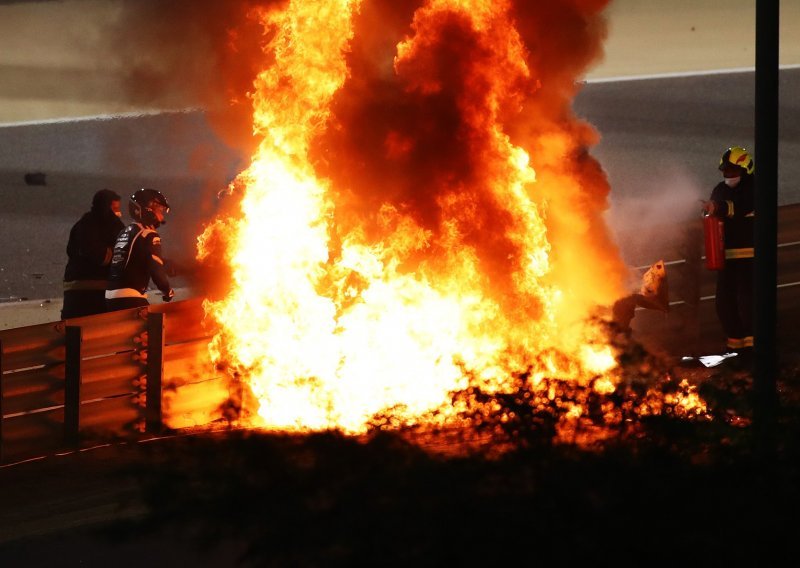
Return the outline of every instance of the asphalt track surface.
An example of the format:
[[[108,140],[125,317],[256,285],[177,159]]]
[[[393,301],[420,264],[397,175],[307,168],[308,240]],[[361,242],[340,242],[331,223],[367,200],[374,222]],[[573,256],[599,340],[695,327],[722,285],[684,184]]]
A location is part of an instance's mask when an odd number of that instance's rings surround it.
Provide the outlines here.
[[[215,195],[246,165],[248,157],[225,145],[211,128],[202,112],[190,111],[111,118],[55,121],[0,126],[0,300],[60,298],[67,235],[71,226],[87,208],[95,190],[108,186],[124,195],[146,185],[167,193],[174,210],[162,232],[167,254],[181,261],[193,257],[195,238],[215,210]],[[596,127],[601,141],[590,150],[606,170],[612,188],[608,220],[611,230],[621,235],[648,223],[668,225],[698,214],[698,200],[706,197],[719,178],[716,168],[721,152],[731,145],[754,146],[754,72],[731,73],[647,79],[591,82],[584,85],[573,104],[576,114]],[[800,201],[800,68],[780,71],[779,204],[784,205]],[[45,185],[28,185],[25,174],[43,173]],[[632,257],[632,243],[619,242],[623,258]],[[658,260],[657,238],[651,255]]]

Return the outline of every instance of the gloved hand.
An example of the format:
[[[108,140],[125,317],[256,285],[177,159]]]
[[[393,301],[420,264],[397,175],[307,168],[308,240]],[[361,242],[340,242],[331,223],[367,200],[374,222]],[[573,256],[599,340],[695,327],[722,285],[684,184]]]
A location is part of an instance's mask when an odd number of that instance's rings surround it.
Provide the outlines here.
[[[174,290],[172,289],[168,289],[170,290],[166,293],[162,294],[162,298],[164,302],[169,302],[173,299],[174,295]]]
[[[708,215],[711,215],[715,213],[716,207],[714,201],[707,201],[703,202],[703,212]]]

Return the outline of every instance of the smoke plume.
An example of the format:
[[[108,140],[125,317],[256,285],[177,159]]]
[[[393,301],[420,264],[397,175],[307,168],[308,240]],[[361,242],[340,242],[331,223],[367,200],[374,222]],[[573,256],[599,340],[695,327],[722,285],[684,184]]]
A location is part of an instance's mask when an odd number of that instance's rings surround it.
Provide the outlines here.
[[[311,156],[320,175],[330,180],[337,193],[337,207],[348,214],[341,219],[360,218],[368,230],[376,228],[381,207],[388,204],[407,215],[436,236],[441,229],[443,215],[455,216],[466,243],[478,249],[486,272],[502,283],[507,260],[518,254],[517,246],[505,236],[515,221],[486,186],[499,172],[491,170],[496,149],[485,128],[494,119],[512,144],[526,149],[537,178],[530,190],[545,220],[552,252],[550,278],[562,288],[580,310],[592,303],[609,303],[622,292],[625,269],[604,222],[610,189],[603,168],[589,152],[598,139],[592,126],[576,118],[571,106],[583,73],[601,57],[607,27],[603,12],[608,0],[555,0],[547,2],[506,1],[508,17],[485,22],[481,30],[460,12],[433,8],[447,4],[412,0],[366,0],[361,4],[347,61],[350,77],[335,97],[328,126],[313,144]],[[177,0],[167,3],[150,0],[124,1],[118,26],[109,35],[117,44],[115,52],[125,63],[127,93],[133,100],[176,105],[177,101],[206,108],[212,123],[228,143],[247,151],[255,147],[249,97],[256,74],[271,63],[264,49],[270,36],[252,16],[254,6],[281,8],[288,2],[248,0]],[[459,212],[460,203],[472,204]]]

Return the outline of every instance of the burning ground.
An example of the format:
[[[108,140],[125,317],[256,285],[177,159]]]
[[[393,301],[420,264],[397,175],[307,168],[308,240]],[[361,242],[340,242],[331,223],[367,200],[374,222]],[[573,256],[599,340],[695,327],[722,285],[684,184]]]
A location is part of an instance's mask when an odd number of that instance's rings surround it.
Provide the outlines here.
[[[0,557],[14,565],[140,566],[144,557],[152,566],[437,566],[455,562],[470,566],[533,564],[572,566],[584,562],[630,566],[662,562],[741,563],[742,558],[791,558],[796,552],[795,538],[800,502],[800,399],[797,386],[800,361],[784,362],[780,383],[781,402],[771,443],[748,424],[721,419],[727,414],[750,416],[753,389],[746,376],[723,369],[708,370],[703,377],[703,394],[717,419],[691,422],[670,411],[636,420],[637,429],[621,428],[594,450],[555,441],[553,414],[530,415],[530,406],[511,421],[501,418],[520,408],[512,398],[497,399],[498,413],[484,417],[483,428],[507,432],[512,444],[493,458],[476,452],[462,453],[458,443],[411,443],[396,430],[355,437],[332,431],[310,434],[263,433],[257,430],[222,431],[162,438],[143,444],[117,444],[0,469],[0,485],[11,488],[0,504]]]
[[[362,438],[331,431],[304,435],[241,430],[163,438],[146,444],[111,446],[0,470],[0,482],[14,488],[0,504],[0,552],[4,560],[42,566],[79,559],[82,566],[139,566],[145,557],[155,566],[185,565],[200,566],[438,566],[456,562],[469,566],[535,564],[572,566],[584,562],[629,566],[691,560],[715,565],[753,557],[791,558],[795,554],[800,482],[800,401],[796,385],[800,370],[797,360],[780,382],[782,401],[771,452],[752,426],[722,420],[688,421],[670,412],[638,420],[636,431],[621,429],[595,451],[554,441],[552,415],[521,415],[516,422],[487,415],[483,427],[507,431],[514,443],[500,455],[460,454],[458,445],[410,443],[398,431],[376,432]],[[744,376],[719,369],[704,376],[704,395],[716,413],[748,414],[751,387]],[[8,533],[35,531],[27,540],[8,540]],[[53,532],[54,510],[61,516],[61,532]],[[513,400],[500,399],[508,411],[519,407]]]

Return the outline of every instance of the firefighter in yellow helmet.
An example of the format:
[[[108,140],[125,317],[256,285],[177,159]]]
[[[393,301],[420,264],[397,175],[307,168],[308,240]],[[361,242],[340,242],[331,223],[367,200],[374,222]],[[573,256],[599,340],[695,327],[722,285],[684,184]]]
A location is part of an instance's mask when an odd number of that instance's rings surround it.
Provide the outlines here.
[[[753,345],[753,286],[755,201],[754,190],[754,161],[752,156],[744,147],[734,146],[724,152],[719,163],[719,169],[724,179],[713,188],[709,201],[704,203],[704,212],[723,218],[724,230],[725,260],[723,269],[718,272],[716,292],[716,309],[719,320],[727,337],[726,343],[729,350],[750,356]]]

